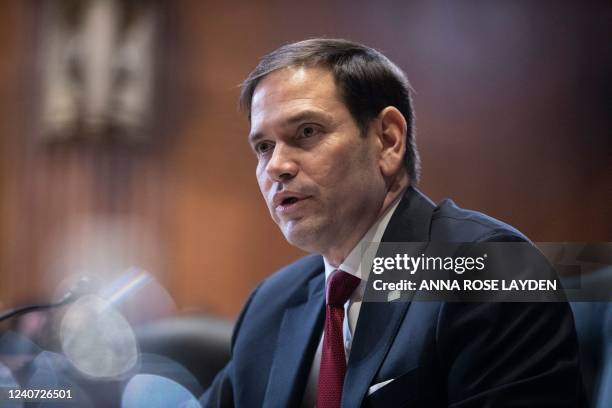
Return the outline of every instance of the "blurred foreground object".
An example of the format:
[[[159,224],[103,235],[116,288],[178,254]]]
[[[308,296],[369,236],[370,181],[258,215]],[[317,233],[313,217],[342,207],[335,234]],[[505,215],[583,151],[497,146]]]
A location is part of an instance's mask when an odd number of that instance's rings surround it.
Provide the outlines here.
[[[72,400],[61,400],[61,407],[166,407],[170,406],[199,407],[198,398],[210,384],[215,375],[228,361],[232,324],[227,321],[203,315],[177,315],[174,303],[165,289],[152,275],[142,269],[134,267],[125,271],[110,282],[81,277],[75,282],[88,284],[68,285],[75,288],[62,297],[74,302],[65,302],[53,308],[35,309],[35,313],[14,316],[16,320],[7,319],[7,322],[29,321],[32,316],[43,323],[14,326],[11,330],[0,331],[0,387],[71,390]],[[61,287],[71,282],[62,282]]]

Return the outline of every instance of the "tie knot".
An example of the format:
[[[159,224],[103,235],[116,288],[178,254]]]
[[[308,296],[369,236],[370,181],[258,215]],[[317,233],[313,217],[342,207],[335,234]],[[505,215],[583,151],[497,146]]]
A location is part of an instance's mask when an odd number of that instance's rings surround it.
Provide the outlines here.
[[[336,270],[331,275],[327,287],[327,304],[334,306],[342,306],[349,298],[361,281],[362,280],[357,277],[341,270]]]

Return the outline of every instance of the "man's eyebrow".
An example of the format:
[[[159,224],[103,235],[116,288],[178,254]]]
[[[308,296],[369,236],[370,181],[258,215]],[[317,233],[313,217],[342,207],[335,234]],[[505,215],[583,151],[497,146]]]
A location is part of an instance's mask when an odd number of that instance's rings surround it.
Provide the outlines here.
[[[255,143],[255,142],[263,137],[263,133],[259,132],[255,132],[257,133],[250,133],[248,136],[248,143],[251,144]]]
[[[318,110],[306,110],[298,113],[288,118],[283,121],[282,126],[285,127],[308,121],[315,120],[322,120],[328,122],[328,123],[332,121],[332,116],[326,112]],[[256,132],[248,135],[248,142],[252,144],[264,136],[262,132]]]
[[[332,116],[325,111],[317,110],[305,110],[294,115],[290,117],[285,121],[285,125],[293,125],[297,123],[306,122],[310,120],[322,120],[326,121],[331,122]]]

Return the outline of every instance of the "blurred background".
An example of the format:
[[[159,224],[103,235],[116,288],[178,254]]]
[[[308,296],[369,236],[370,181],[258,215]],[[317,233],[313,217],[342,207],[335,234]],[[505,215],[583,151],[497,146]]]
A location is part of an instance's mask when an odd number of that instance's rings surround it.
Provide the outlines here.
[[[252,288],[273,271],[302,254],[285,242],[268,215],[254,177],[255,160],[246,142],[248,123],[237,109],[238,85],[264,54],[285,43],[317,36],[348,38],[378,48],[405,70],[415,90],[418,140],[423,170],[420,188],[436,200],[451,196],[459,205],[485,212],[519,228],[535,241],[612,241],[612,48],[612,5],[609,1],[577,2],[558,1],[396,2],[312,1],[298,5],[285,2],[64,0],[24,1],[1,1],[0,28],[0,297],[3,307],[50,295],[65,278],[76,274],[111,275],[132,266],[144,268],[164,284],[179,309],[199,310],[233,319]]]
[[[153,313],[156,317],[184,312],[200,312],[232,321],[255,284],[302,253],[288,245],[270,218],[254,179],[255,160],[246,142],[248,123],[237,109],[239,85],[261,56],[286,43],[313,37],[338,37],[358,41],[379,49],[404,69],[415,91],[417,140],[422,160],[421,190],[437,201],[450,196],[462,207],[479,210],[514,225],[535,241],[612,241],[612,4],[608,1],[468,1],[325,1],[293,2],[109,0],[0,1],[0,308],[5,309],[22,303],[50,299],[80,275],[111,283],[136,266],[157,282],[166,306]]]
[[[25,299],[46,296],[68,275],[79,273],[111,273],[134,265],[146,268],[166,286],[179,308],[199,309],[233,319],[255,283],[302,254],[288,245],[271,220],[254,178],[255,160],[246,142],[248,123],[237,109],[238,85],[264,54],[287,42],[318,36],[349,38],[379,49],[405,70],[415,90],[418,139],[423,168],[420,188],[436,201],[450,196],[461,206],[477,209],[516,226],[535,241],[612,241],[612,5],[608,1],[576,2],[394,2],[313,1],[297,5],[284,2],[198,1],[6,1],[2,1],[0,22],[0,298],[5,307]],[[114,116],[122,98],[135,106]]]

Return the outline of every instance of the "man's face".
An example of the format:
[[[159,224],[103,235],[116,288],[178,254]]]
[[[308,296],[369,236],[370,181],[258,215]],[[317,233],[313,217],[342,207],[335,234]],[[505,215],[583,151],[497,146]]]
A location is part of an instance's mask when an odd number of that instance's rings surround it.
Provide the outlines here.
[[[378,165],[380,146],[374,135],[362,136],[356,123],[338,94],[332,73],[324,68],[289,67],[269,74],[257,86],[252,99],[250,143],[258,159],[256,174],[260,188],[272,217],[290,243],[304,250],[324,254],[343,242],[352,240],[354,245],[377,217],[385,195],[384,180]]]

